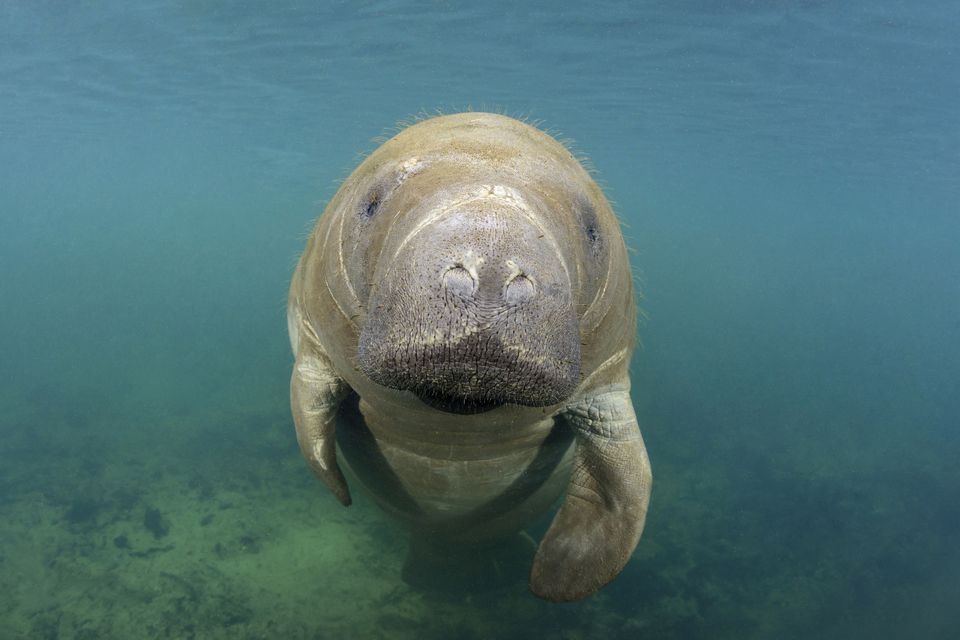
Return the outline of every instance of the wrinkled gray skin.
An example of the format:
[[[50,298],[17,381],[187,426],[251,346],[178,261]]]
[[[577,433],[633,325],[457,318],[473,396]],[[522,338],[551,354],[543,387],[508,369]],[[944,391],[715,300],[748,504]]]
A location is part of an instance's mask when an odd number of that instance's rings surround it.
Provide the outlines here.
[[[459,542],[482,543],[514,534],[543,513],[563,494],[563,503],[536,552],[530,577],[531,591],[547,600],[570,601],[590,595],[621,572],[637,544],[644,525],[651,488],[650,466],[630,399],[628,369],[635,333],[635,303],[626,252],[616,219],[601,191],[568,150],[545,133],[511,118],[480,112],[430,118],[404,130],[370,155],[344,183],[316,225],[293,277],[288,306],[289,335],[296,359],[291,382],[291,403],[300,447],[310,466],[345,506],[352,500],[339,464],[344,461],[381,507],[419,534]]]

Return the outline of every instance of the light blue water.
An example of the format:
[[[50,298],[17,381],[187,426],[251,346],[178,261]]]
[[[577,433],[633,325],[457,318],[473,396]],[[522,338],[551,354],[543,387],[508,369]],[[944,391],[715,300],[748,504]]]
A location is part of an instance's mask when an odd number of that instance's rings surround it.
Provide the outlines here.
[[[960,470],[960,71],[960,6],[949,1],[899,2],[844,2],[497,3],[397,2],[241,4],[8,2],[0,4],[0,509],[1,637],[173,637],[260,637],[345,634],[499,637],[804,638],[953,638],[960,627]],[[180,574],[177,563],[208,566],[184,550],[212,528],[178,523],[173,495],[206,487],[253,523],[276,496],[314,501],[302,524],[319,527],[337,508],[299,459],[285,405],[290,362],[283,313],[290,273],[312,222],[374,137],[423,111],[471,108],[531,117],[587,153],[623,221],[643,293],[640,349],[634,361],[634,398],[654,467],[655,488],[646,534],[626,573],[589,603],[559,608],[528,601],[524,591],[440,604],[404,590],[388,598],[361,583],[338,611],[299,608],[273,618],[255,603],[291,601],[334,589],[315,573],[248,593],[267,576],[287,523],[274,521],[258,537],[256,564],[238,570],[220,538],[205,543],[212,569]],[[144,557],[134,535],[145,509],[167,500],[174,548]],[[345,527],[397,555],[391,525],[362,503]],[[110,580],[134,594],[175,592],[173,577],[147,587],[110,576],[163,574],[200,584],[182,602],[110,591]],[[210,617],[210,600],[246,603],[240,611]],[[395,567],[380,571],[382,583],[404,588]],[[308,547],[297,562],[308,567],[316,556]],[[341,549],[345,566],[359,558]]]

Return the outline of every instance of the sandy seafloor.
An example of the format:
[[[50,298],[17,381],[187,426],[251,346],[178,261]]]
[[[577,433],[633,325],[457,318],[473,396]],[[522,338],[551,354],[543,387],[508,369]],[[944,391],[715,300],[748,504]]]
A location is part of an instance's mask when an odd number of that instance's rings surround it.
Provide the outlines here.
[[[42,408],[28,398],[2,398],[5,413],[16,428],[2,444],[0,523],[0,611],[4,638],[527,638],[533,629],[543,637],[574,639],[600,638],[893,637],[927,619],[926,637],[948,637],[958,558],[950,533],[960,524],[960,507],[949,493],[958,471],[904,460],[901,468],[871,468],[868,451],[855,474],[834,467],[826,455],[811,477],[802,480],[755,457],[742,462],[742,473],[730,469],[731,458],[745,455],[733,432],[710,444],[711,458],[692,461],[682,450],[658,452],[656,500],[642,544],[617,583],[582,603],[558,606],[538,601],[526,592],[524,567],[512,567],[515,577],[490,588],[447,575],[442,588],[413,589],[400,576],[406,550],[406,536],[360,493],[353,508],[342,509],[307,471],[293,441],[287,405],[252,398],[248,407],[166,416],[101,415],[95,401],[50,402],[47,394]],[[939,539],[944,548],[931,550],[928,542]],[[805,459],[808,452],[796,451],[792,459]]]

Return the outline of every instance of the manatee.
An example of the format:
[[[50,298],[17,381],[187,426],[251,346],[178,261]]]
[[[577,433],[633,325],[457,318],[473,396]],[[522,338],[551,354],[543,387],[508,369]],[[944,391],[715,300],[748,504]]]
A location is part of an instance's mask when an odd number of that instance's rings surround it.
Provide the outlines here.
[[[370,154],[343,183],[313,228],[294,274],[288,300],[288,329],[295,360],[291,381],[291,403],[298,443],[310,467],[344,506],[352,502],[342,467],[388,512],[416,534],[455,544],[481,544],[516,534],[563,500],[534,555],[528,584],[535,595],[551,601],[572,601],[588,596],[613,579],[630,559],[644,527],[652,483],[650,464],[631,401],[628,367],[635,341],[636,305],[626,249],[616,218],[600,188],[565,146],[535,127],[502,115],[472,112],[434,117],[407,127]]]

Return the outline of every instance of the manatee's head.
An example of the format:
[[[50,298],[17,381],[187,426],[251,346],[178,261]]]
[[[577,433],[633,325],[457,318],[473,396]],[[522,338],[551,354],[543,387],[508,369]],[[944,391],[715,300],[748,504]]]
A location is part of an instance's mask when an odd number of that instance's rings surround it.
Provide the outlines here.
[[[435,409],[472,414],[508,404],[536,407],[553,406],[568,399],[581,382],[581,357],[596,359],[590,348],[581,353],[581,339],[592,340],[599,320],[611,306],[605,301],[613,246],[622,249],[617,222],[598,187],[565,147],[541,131],[513,119],[489,114],[461,114],[430,119],[406,129],[374,152],[345,182],[328,209],[332,217],[320,242],[340,250],[327,264],[338,275],[326,284],[357,334],[356,371],[381,386],[412,392]],[[624,327],[631,317],[623,307]]]

